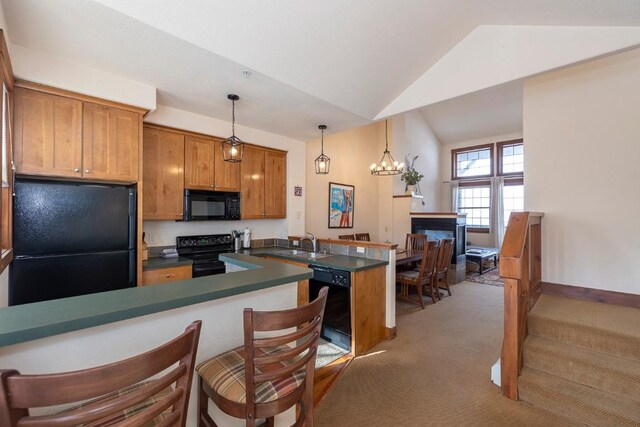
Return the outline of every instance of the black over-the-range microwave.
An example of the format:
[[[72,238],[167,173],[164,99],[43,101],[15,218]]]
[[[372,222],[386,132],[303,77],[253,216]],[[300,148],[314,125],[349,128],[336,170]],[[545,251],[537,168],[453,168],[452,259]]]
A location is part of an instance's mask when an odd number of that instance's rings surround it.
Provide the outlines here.
[[[241,198],[239,192],[223,192],[195,190],[185,189],[184,198],[184,221],[191,221],[218,220],[241,220]]]

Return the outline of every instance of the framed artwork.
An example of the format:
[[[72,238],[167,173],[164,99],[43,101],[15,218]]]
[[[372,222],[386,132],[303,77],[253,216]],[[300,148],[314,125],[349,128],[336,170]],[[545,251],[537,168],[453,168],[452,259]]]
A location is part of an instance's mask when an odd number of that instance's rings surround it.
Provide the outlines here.
[[[328,228],[353,228],[354,210],[354,186],[330,182],[329,185],[329,215]]]

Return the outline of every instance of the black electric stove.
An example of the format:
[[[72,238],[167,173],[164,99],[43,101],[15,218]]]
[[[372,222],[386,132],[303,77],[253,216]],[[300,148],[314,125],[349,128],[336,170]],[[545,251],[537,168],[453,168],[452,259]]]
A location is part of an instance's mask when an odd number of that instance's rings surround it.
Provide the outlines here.
[[[219,254],[233,251],[233,240],[231,234],[215,234],[213,235],[178,236],[176,240],[176,246],[179,256],[191,259],[193,261],[192,268],[192,278],[225,273],[225,263],[219,260]]]

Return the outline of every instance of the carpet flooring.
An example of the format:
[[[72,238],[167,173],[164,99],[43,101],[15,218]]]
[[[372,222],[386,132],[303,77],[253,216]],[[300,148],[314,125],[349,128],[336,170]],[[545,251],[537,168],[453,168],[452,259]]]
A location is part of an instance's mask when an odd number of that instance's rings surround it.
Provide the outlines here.
[[[315,411],[316,426],[572,426],[571,422],[521,402],[514,402],[502,396],[499,388],[489,381],[490,368],[499,356],[502,342],[503,288],[467,282],[452,286],[453,295],[425,308],[397,317],[397,339],[379,344],[368,354],[355,359]]]

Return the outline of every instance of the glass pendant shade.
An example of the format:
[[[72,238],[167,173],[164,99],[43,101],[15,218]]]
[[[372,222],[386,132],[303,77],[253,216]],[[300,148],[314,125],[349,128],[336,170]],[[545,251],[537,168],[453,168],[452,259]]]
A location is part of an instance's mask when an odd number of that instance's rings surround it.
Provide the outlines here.
[[[235,136],[235,101],[239,100],[239,96],[234,94],[230,94],[226,97],[232,101],[232,136],[222,142],[222,148],[224,161],[235,163],[242,162],[245,144],[242,140]]]
[[[315,168],[316,174],[328,174],[330,167],[330,162],[331,162],[330,158],[323,153],[323,136],[324,130],[328,127],[325,125],[319,125],[318,127],[321,131],[321,155],[315,159]]]
[[[379,176],[393,175],[397,175],[403,173],[404,163],[401,163],[395,160],[391,154],[388,149],[388,127],[386,119],[385,121],[385,138],[386,142],[385,149],[381,158],[379,162],[371,164],[370,169],[371,174]]]

